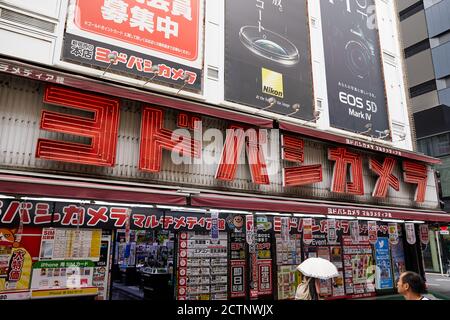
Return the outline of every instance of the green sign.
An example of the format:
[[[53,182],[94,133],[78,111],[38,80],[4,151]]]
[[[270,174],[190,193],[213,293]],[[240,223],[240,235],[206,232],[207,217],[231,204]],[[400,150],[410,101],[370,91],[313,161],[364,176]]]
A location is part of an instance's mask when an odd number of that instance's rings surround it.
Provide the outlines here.
[[[67,268],[80,267],[78,268],[84,267],[82,268],[89,267],[93,267],[95,266],[94,262],[87,260],[66,260],[62,261],[41,261],[37,262],[33,265],[33,269],[52,268]]]

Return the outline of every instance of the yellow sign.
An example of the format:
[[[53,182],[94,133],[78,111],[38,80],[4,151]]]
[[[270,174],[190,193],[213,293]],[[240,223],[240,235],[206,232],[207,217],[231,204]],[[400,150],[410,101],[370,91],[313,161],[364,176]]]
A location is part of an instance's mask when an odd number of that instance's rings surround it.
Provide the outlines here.
[[[283,98],[284,94],[283,85],[283,76],[282,74],[268,69],[262,68],[262,91],[265,93],[281,98]]]
[[[84,288],[64,289],[42,290],[32,291],[32,298],[46,298],[50,297],[71,296],[91,295],[95,295],[98,294],[98,288],[94,287],[90,287],[88,288]]]

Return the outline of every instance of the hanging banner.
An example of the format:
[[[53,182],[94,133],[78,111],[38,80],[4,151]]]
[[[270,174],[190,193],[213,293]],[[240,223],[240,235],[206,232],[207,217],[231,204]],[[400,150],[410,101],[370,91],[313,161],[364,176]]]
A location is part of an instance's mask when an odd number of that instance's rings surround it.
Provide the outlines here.
[[[422,244],[427,245],[429,242],[429,229],[427,224],[424,224],[420,225],[420,240]]]
[[[358,244],[360,236],[359,231],[359,222],[356,220],[352,221],[350,221],[350,231],[351,239],[353,244]]]
[[[369,221],[367,222],[368,232],[368,239],[369,243],[374,244],[375,244],[378,238],[377,222],[375,221]]]
[[[354,132],[364,132],[377,137],[389,128],[387,112],[385,87],[378,30],[376,24],[375,0],[355,1],[328,0],[321,1],[322,25],[327,83],[329,112],[330,116],[330,126]],[[367,125],[371,125],[370,130]]]
[[[416,239],[415,228],[413,223],[405,223],[406,237],[407,242],[412,245],[416,243]]]
[[[334,219],[327,219],[327,240],[329,244],[335,244],[337,241],[336,224],[336,220]]]
[[[307,5],[306,0],[287,1],[249,0],[226,0],[225,8],[225,100],[248,105],[280,114],[291,114],[291,117],[300,118],[309,120],[313,118],[313,98],[311,56],[308,22]],[[274,104],[270,103],[270,99],[274,99]],[[294,108],[297,103],[299,109]]]
[[[307,218],[303,219],[303,240],[304,244],[311,244],[313,240],[313,234],[312,229],[313,219],[311,218]]]
[[[393,245],[398,244],[399,238],[398,230],[398,226],[397,223],[390,223],[388,224],[389,236],[389,242]]]
[[[391,269],[391,261],[389,251],[389,243],[387,238],[380,238],[376,241],[375,248],[376,270],[376,289],[384,289],[393,288],[393,281]]]
[[[289,241],[289,217],[281,217],[281,239],[284,243],[285,242]]]
[[[254,226],[254,216],[252,215],[246,215],[246,240],[248,244],[252,246],[253,245],[255,244],[256,236]]]
[[[211,244],[215,244],[219,243],[219,235],[218,222],[219,212],[216,210],[211,210],[211,225],[210,236]]]

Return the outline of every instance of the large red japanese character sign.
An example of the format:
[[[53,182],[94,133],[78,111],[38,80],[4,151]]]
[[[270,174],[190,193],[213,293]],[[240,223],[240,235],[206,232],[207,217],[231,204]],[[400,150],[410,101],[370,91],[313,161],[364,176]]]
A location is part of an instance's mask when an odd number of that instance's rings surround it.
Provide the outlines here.
[[[68,142],[46,139],[39,139],[37,144],[36,157],[45,159],[76,163],[104,166],[114,166],[115,162],[118,133],[119,119],[119,101],[116,99],[112,99],[93,94],[80,93],[79,91],[52,86],[48,86],[45,91],[44,103],[57,105],[90,112],[93,113],[93,118],[83,117],[43,110],[42,114],[40,128],[43,130],[91,138],[91,143],[87,144]]]
[[[361,155],[349,151],[345,148],[328,148],[328,159],[334,161],[335,161],[331,190],[332,192],[353,194],[358,195],[364,195],[364,189],[362,167],[362,159]],[[347,166],[351,165],[351,181],[347,183]]]
[[[372,195],[375,197],[379,197],[383,198],[386,197],[389,187],[391,187],[398,192],[400,188],[400,183],[398,178],[391,173],[396,165],[396,160],[388,156],[381,165],[377,160],[370,158],[369,165],[370,169],[376,173],[379,177],[377,181]]]
[[[169,56],[193,62],[197,61],[200,55],[200,42],[202,34],[202,0],[75,0],[73,21],[76,27],[84,31],[129,44],[154,51]]]

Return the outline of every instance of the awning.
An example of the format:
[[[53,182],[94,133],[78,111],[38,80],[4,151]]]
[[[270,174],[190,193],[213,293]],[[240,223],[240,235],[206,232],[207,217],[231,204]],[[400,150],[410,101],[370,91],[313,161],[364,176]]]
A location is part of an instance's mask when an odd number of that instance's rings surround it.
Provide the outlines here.
[[[338,205],[323,203],[315,203],[304,201],[281,200],[269,198],[224,195],[220,194],[215,194],[199,193],[201,194],[191,196],[191,205],[198,207],[205,207],[221,209],[242,210],[268,212],[293,213],[316,215],[329,215],[346,217],[350,217],[409,220],[441,222],[450,222],[450,215],[443,211],[432,211],[412,210],[377,208],[360,206],[352,204],[344,205]]]
[[[187,194],[178,193],[176,190],[163,190],[148,188],[130,187],[126,186],[85,182],[69,180],[61,180],[14,175],[0,174],[0,193],[27,196],[80,199],[83,200],[101,200],[105,201],[150,204],[187,205]]]
[[[342,144],[361,149],[368,150],[375,152],[385,153],[386,154],[424,162],[431,164],[440,164],[442,160],[410,151],[391,147],[377,143],[359,140],[351,137],[340,135],[311,128],[304,127],[289,123],[280,121],[279,126],[281,130],[289,131],[313,138]]]
[[[126,87],[126,85],[109,82],[104,82],[87,77],[53,70],[49,68],[43,68],[28,64],[8,59],[0,58],[0,72],[42,81],[54,84],[59,84],[75,88],[138,101],[158,106],[166,107],[204,115],[252,125],[264,128],[273,128],[273,120],[229,110],[204,103],[174,98],[166,95],[154,93],[130,87]]]

